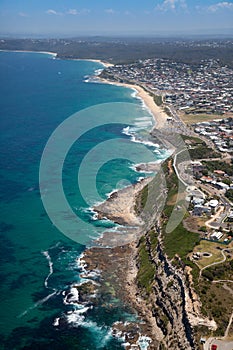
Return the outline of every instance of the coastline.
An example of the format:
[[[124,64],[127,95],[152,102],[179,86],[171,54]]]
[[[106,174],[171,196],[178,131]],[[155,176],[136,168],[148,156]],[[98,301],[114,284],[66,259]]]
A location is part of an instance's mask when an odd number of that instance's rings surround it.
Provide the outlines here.
[[[65,60],[80,61],[86,61],[91,62],[98,63],[104,66],[105,68],[114,66],[115,65],[98,59],[94,59],[76,58],[63,57],[59,59],[61,59]],[[59,58],[59,55],[58,57]]]
[[[142,87],[138,85],[134,84],[116,82],[110,81],[106,79],[99,78],[100,82],[106,84],[110,84],[125,87],[133,90],[137,93],[136,97],[141,99],[152,115],[156,123],[155,129],[161,129],[165,127],[167,119],[167,115],[162,109],[162,108],[156,105],[152,96]],[[53,56],[57,58],[59,53],[54,52],[44,51],[22,50],[8,50],[0,49],[0,52],[14,52],[37,53],[48,54]],[[110,67],[114,66],[114,64],[97,59],[89,59],[69,58],[63,58],[61,59],[69,60],[86,61],[95,62],[101,64],[105,67]]]
[[[107,68],[107,67],[111,67],[115,65],[108,62],[103,61],[98,59],[78,59],[76,60],[87,61],[94,62],[102,64],[103,66]]]
[[[51,55],[55,57],[57,57],[58,54],[54,52],[45,51],[41,51],[25,50],[8,50],[0,49],[0,52],[18,52],[25,53],[23,52],[28,53],[38,53]]]
[[[141,334],[150,337],[152,343],[148,349],[157,349],[157,341],[159,330],[153,317],[152,312],[146,303],[146,300],[140,296],[140,291],[137,282],[137,275],[138,271],[137,262],[137,253],[138,255],[137,241],[139,237],[134,237],[134,241],[130,243],[122,241],[122,245],[112,249],[104,248],[100,248],[86,249],[84,260],[88,262],[88,254],[90,258],[88,264],[90,269],[100,268],[101,272],[101,280],[103,281],[103,296],[109,292],[104,287],[114,285],[116,290],[116,294],[121,298],[125,304],[131,306],[139,317],[135,323],[117,325],[113,325],[114,329],[123,334],[128,334],[131,327],[135,336],[136,342],[127,338],[128,343],[135,344],[138,340]],[[134,211],[135,201],[139,191],[145,186],[148,179],[141,180],[136,187],[130,186],[125,194],[123,199],[121,192],[117,192],[117,201],[115,205],[122,210],[122,221],[124,215],[128,214],[128,225],[137,224],[139,232],[133,232],[142,235],[142,228]],[[163,122],[160,113],[161,111],[159,107],[155,105],[153,98],[142,87],[129,84],[112,83],[115,85],[123,86],[132,90],[137,91],[137,95],[151,112],[156,121],[156,128],[163,128],[165,120]],[[18,51],[17,52],[24,52],[49,54],[53,56],[57,57],[57,53],[37,51]],[[105,65],[104,62],[97,60],[88,60],[95,62]],[[115,281],[112,271],[115,271]],[[126,225],[125,229],[131,231]],[[108,208],[109,202],[105,202]],[[132,349],[129,346],[125,349]],[[110,265],[114,270],[111,271]],[[126,221],[122,223],[127,225]],[[93,255],[91,254],[95,254],[96,260]],[[114,212],[114,204],[112,209]],[[111,303],[109,307],[111,311]],[[13,50],[8,50],[13,52]]]
[[[142,226],[142,221],[136,215],[134,209],[136,198],[139,192],[150,182],[152,178],[151,177],[145,178],[133,185],[127,187],[123,189],[114,191],[107,200],[102,203],[98,205],[93,207],[93,210],[98,213],[98,218],[102,220],[105,216],[110,220],[121,225],[132,226]]]
[[[136,91],[137,94],[136,97],[141,99],[152,115],[154,119],[156,124],[154,128],[159,130],[164,128],[166,124],[167,120],[167,116],[165,112],[163,111],[161,107],[157,106],[152,96],[142,87],[138,85],[134,84],[116,82],[107,80],[108,79],[103,79],[99,77],[100,82],[105,83],[103,84],[108,84],[125,87],[130,89]]]
[[[143,349],[158,350],[158,344],[162,339],[163,335],[161,331],[158,327],[152,313],[144,299],[140,295],[140,291],[136,283],[137,271],[137,242],[131,242],[131,243],[112,248],[91,248],[85,251],[82,260],[88,271],[100,271],[101,275],[101,279],[96,292],[98,296],[110,296],[110,300],[104,303],[104,306],[114,310],[114,302],[118,300],[125,305],[126,309],[130,311],[134,316],[132,320],[127,322],[119,321],[113,323],[111,327],[113,336],[124,338],[125,348],[127,350],[135,349],[139,350],[142,348],[138,346],[138,341],[141,336],[148,338],[149,341]],[[101,297],[105,300],[106,297]]]
[[[0,49],[0,52],[14,52],[37,53],[52,55],[53,56],[59,58],[58,55],[58,53],[54,52],[46,51],[42,51],[24,50],[14,50]],[[68,60],[85,61],[95,62],[101,64],[105,67],[111,67],[115,65],[98,59],[88,59],[70,58],[65,58],[65,57],[61,59]]]
[[[128,345],[124,348],[130,350],[132,345],[138,350],[137,342],[141,335],[148,337],[149,341],[144,349],[157,349],[164,336],[161,330],[158,326],[151,310],[147,302],[143,297],[137,282],[138,267],[137,263],[138,255],[138,246],[139,238],[143,235],[144,231],[143,221],[137,215],[135,211],[135,206],[138,195],[143,189],[154,177],[149,177],[142,180],[134,185],[129,186],[123,189],[113,192],[107,200],[99,205],[93,208],[97,214],[99,219],[107,218],[125,227],[126,232],[123,232],[124,238],[114,237],[107,231],[99,241],[100,245],[110,247],[113,242],[113,248],[93,248],[85,250],[84,259],[89,269],[98,268],[105,283],[113,287],[117,295],[123,302],[134,310],[139,318],[137,322],[131,322],[127,324],[120,322],[116,325],[113,325],[113,330],[125,338]],[[125,87],[137,92],[136,98],[140,98],[155,120],[155,125],[150,132],[156,129],[160,131],[164,129],[167,121],[167,116],[160,106],[156,105],[152,96],[141,86],[131,84],[109,81],[98,77],[101,83]],[[134,227],[132,236],[132,224]],[[132,328],[134,333],[130,333]],[[115,274],[116,279],[112,278]]]

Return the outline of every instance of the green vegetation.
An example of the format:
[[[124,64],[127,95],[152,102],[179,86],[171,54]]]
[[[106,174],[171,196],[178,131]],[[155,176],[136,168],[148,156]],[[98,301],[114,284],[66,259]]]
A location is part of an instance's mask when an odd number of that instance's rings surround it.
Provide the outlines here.
[[[139,38],[115,38],[99,37],[89,38],[81,37],[83,38],[63,39],[4,39],[0,44],[0,49],[19,50],[48,51],[57,52],[60,58],[100,59],[115,63],[130,63],[137,60],[158,57],[156,58],[170,59],[177,62],[192,64],[199,64],[204,59],[219,59],[222,65],[233,66],[233,50],[232,46],[223,40],[214,39],[215,45],[200,45],[200,43],[213,42],[210,40],[198,40],[195,42],[187,40],[186,43],[182,38],[180,46],[176,39]],[[216,46],[216,41],[220,44]],[[195,67],[190,67],[194,71]]]
[[[209,161],[203,162],[203,163],[207,169],[211,172],[213,172],[215,170],[221,170],[223,171],[230,176],[233,176],[233,164],[230,164],[226,162],[222,161],[217,161],[217,160],[215,161]]]
[[[195,137],[191,136],[181,135],[183,140],[186,141],[190,142],[190,143],[198,145],[199,144],[205,144],[205,142],[201,139],[199,137]]]
[[[174,171],[173,170],[169,172],[168,170],[168,164],[170,164],[169,166],[171,166],[172,159],[171,158],[163,164],[162,169],[163,167],[163,171],[166,175],[167,193],[167,195],[166,204],[163,211],[163,216],[167,217],[167,218],[171,215],[175,202],[177,194],[178,184],[178,179]]]
[[[206,226],[201,226],[199,229],[199,231],[204,232],[204,233],[208,231],[207,230]]]
[[[199,275],[200,271],[197,265],[188,258],[184,259],[183,258],[183,263],[187,266],[191,267],[192,269],[191,273],[193,278],[193,285],[195,290],[197,290],[198,283],[199,279]]]
[[[152,283],[154,279],[155,273],[156,272],[155,267],[152,263],[150,259],[149,253],[146,246],[146,239],[144,235],[140,240],[139,245],[139,249],[138,262],[139,268],[137,278],[138,283],[139,287],[145,290],[148,295],[151,292],[152,288]]]
[[[213,281],[214,279],[213,275],[210,271],[206,270],[205,269],[202,273],[202,276],[206,278],[210,281]]]
[[[174,258],[175,254],[178,254],[182,260],[183,259],[186,258],[187,254],[188,254],[193,251],[193,249],[199,242],[200,241],[199,234],[190,232],[184,228],[182,223],[180,223],[172,232],[164,234],[164,245],[165,251],[170,259]]]
[[[205,278],[200,281],[198,287],[198,293],[200,297],[202,304],[202,314],[207,317],[215,320],[219,328],[214,332],[213,336],[223,336],[229,321],[230,316],[232,311],[233,303],[232,297],[229,292],[224,288],[224,284],[220,283],[212,283],[212,276],[210,275],[204,269],[205,273]],[[230,289],[232,287],[229,285]]]
[[[154,101],[156,105],[161,106],[163,104],[163,100],[161,95],[154,95]]]
[[[205,145],[198,145],[198,146],[194,148],[189,150],[189,153],[192,160],[198,159],[213,158],[219,158],[220,156],[220,154],[213,150],[214,149],[209,148]]]
[[[230,189],[226,191],[225,195],[229,200],[233,202],[233,189]]]
[[[190,145],[192,148],[185,150],[177,155],[177,162],[179,163],[188,159],[187,154],[188,151],[188,155],[192,160],[201,159],[208,158],[206,159],[213,158],[218,158],[222,155],[211,148],[210,149],[204,141],[197,137],[193,137],[183,136],[182,137],[186,144]]]
[[[207,252],[211,255],[208,257],[202,256],[202,258],[197,261],[196,262],[196,263],[199,268],[203,268],[213,263],[222,261],[223,260],[223,256],[220,249],[219,248],[219,242],[212,242],[208,240],[202,239],[197,247],[195,247],[194,252],[195,253],[200,252],[198,253],[203,253]],[[229,246],[225,245],[222,247],[227,249],[228,247]],[[204,273],[205,269],[203,272]]]
[[[171,167],[171,159],[163,164],[163,169],[166,174],[167,186],[168,193],[167,194],[167,199],[165,207],[163,211],[164,223],[163,221],[164,239],[164,247],[165,251],[170,259],[174,258],[177,253],[181,259],[185,259],[188,253],[192,252],[193,248],[199,243],[200,239],[198,233],[189,232],[185,227],[184,229],[183,223],[180,223],[172,232],[168,233],[165,232],[166,223],[168,218],[169,218],[174,206],[177,194],[178,188],[178,181],[177,177],[175,173]]]
[[[214,266],[211,267],[206,270],[207,271],[212,275],[214,280],[223,280],[232,279],[233,275],[233,260],[228,260],[221,264]],[[204,271],[203,272],[204,274]]]
[[[204,122],[211,121],[222,118],[224,118],[218,114],[193,114],[190,112],[185,112],[187,113],[183,114],[180,116],[183,121],[187,124],[195,124],[200,122]]]
[[[202,303],[202,314],[210,318],[214,318],[218,325],[218,329],[214,332],[214,336],[223,336],[225,331],[232,311],[233,303],[233,299],[229,289],[232,289],[232,285],[230,282],[227,286],[227,282],[221,282],[217,283],[212,281],[225,280],[232,280],[233,276],[233,261],[231,256],[224,263],[210,267],[202,271],[202,278],[198,283],[194,283]]]
[[[157,235],[155,231],[156,230],[151,230],[149,231],[149,235],[151,250],[153,252],[155,252],[157,248],[158,240]]]
[[[219,283],[213,283],[214,280],[225,279],[232,280],[233,274],[233,262],[230,257],[230,252],[226,262],[207,269],[203,270],[201,280],[199,275],[200,271],[198,263],[200,267],[205,266],[213,261],[220,261],[222,258],[221,250],[217,249],[218,244],[200,240],[199,234],[191,232],[184,227],[182,222],[171,233],[166,233],[165,229],[167,223],[176,203],[179,182],[172,165],[172,157],[162,164],[163,173],[166,175],[167,191],[167,197],[165,206],[162,213],[163,222],[162,227],[164,251],[176,266],[183,268],[185,266],[191,267],[193,286],[195,290],[200,297],[202,304],[202,314],[210,318],[214,318],[218,325],[218,328],[214,335],[223,335],[229,319],[233,305],[233,301],[231,295],[224,290],[224,285]],[[139,287],[142,288],[147,296],[151,294],[156,269],[152,261],[148,248],[152,254],[156,252],[157,246],[157,235],[154,230],[150,230],[145,237],[142,237],[139,244],[139,250],[138,263],[139,269],[137,278]],[[197,264],[190,260],[189,254],[194,251],[209,252],[213,255],[209,258],[200,259]],[[141,192],[140,201],[140,206],[144,205],[148,198],[148,188]],[[202,225],[199,229],[205,233],[206,227]],[[196,142],[200,142],[200,139],[194,140],[189,139],[188,141]],[[172,281],[168,283],[168,288],[172,287]],[[161,321],[166,325],[166,318]],[[204,147],[202,143],[198,146]]]
[[[146,185],[139,193],[136,200],[135,207],[134,209],[137,214],[138,215],[142,212],[147,202],[148,196],[148,185]]]
[[[169,108],[165,106],[164,108],[163,108],[165,113],[170,117],[172,117],[172,114]]]

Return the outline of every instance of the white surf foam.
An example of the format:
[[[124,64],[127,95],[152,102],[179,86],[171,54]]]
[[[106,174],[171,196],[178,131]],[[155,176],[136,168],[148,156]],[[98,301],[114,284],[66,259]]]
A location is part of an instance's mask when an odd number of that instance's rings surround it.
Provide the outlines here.
[[[48,262],[49,268],[49,273],[45,279],[44,284],[45,287],[48,288],[48,281],[50,277],[53,273],[53,263],[50,256],[48,251],[42,251],[42,253],[46,258]]]
[[[97,69],[96,71],[95,69],[94,75],[97,76],[98,76],[102,73],[103,69]]]
[[[153,340],[149,337],[140,335],[138,340],[137,341],[136,346],[137,344],[140,348],[140,350],[147,350],[149,346],[152,341]]]
[[[24,316],[29,312],[39,306],[46,302],[48,300],[58,292],[56,291],[54,291],[54,292],[50,294],[44,298],[38,301],[27,309],[17,316],[17,318],[20,318]]]
[[[53,291],[52,293],[41,299],[28,308],[16,317],[20,318],[24,316],[29,312],[37,307],[41,305],[51,298],[53,296],[59,292],[55,289],[48,286],[48,281],[50,277],[53,273],[53,263],[48,251],[42,251],[42,253],[46,258],[48,262],[49,268],[49,272],[44,281],[44,285],[46,289],[52,289]],[[49,249],[57,247],[60,243],[59,242],[51,248]]]

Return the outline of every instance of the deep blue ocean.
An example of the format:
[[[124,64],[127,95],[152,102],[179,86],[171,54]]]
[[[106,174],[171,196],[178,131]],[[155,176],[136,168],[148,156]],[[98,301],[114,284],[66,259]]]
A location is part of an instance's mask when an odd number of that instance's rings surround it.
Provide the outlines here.
[[[125,321],[133,317],[123,305],[110,314],[102,308],[80,311],[78,302],[67,304],[64,300],[65,291],[72,289],[72,285],[81,282],[80,272],[82,269],[77,261],[90,237],[96,240],[107,227],[114,232],[116,226],[108,220],[98,221],[90,208],[98,202],[106,199],[111,191],[136,182],[144,174],[136,172],[133,166],[137,162],[157,160],[166,157],[166,152],[147,143],[147,137],[153,123],[152,117],[143,105],[141,100],[136,98],[133,90],[122,87],[97,83],[88,78],[104,67],[96,62],[84,61],[60,60],[49,54],[17,52],[0,52],[0,65],[1,163],[1,208],[0,237],[1,243],[0,266],[1,288],[0,311],[0,349],[80,349],[122,349],[122,340],[111,337],[111,324],[119,320]],[[39,179],[40,163],[43,151],[49,138],[57,127],[75,113],[79,119],[75,127],[79,128],[85,118],[94,118],[93,123],[70,148],[64,160],[62,179],[65,197],[73,213],[79,217],[77,239],[71,240],[66,232],[60,232],[44,208],[41,196],[46,196],[54,179],[48,178],[48,183],[42,183],[40,192]],[[58,328],[56,324],[57,320],[67,315],[68,325]],[[72,228],[72,220],[64,215],[62,224],[68,228]],[[104,156],[99,144],[107,146],[107,157]],[[69,136],[65,134],[61,142],[69,140]],[[78,174],[82,169],[82,175],[78,182]],[[50,154],[52,165],[55,155]],[[55,197],[53,210],[57,210]],[[145,146],[150,152],[145,155]],[[115,110],[117,115],[110,115]]]

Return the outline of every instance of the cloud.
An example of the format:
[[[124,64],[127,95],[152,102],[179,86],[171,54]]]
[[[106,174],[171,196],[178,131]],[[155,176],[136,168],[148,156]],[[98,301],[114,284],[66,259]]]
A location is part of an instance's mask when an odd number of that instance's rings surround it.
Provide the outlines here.
[[[164,0],[163,3],[158,5],[157,8],[158,9],[162,11],[173,10],[175,9],[175,4],[176,0]]]
[[[23,12],[19,12],[18,15],[21,17],[29,17],[29,15]]]
[[[117,12],[111,8],[107,9],[104,11],[109,14],[114,14]]]
[[[47,14],[52,15],[61,15],[63,14],[52,9],[50,9],[46,11]]]
[[[47,10],[46,13],[50,15],[64,16],[65,15],[80,15],[90,13],[90,11],[91,10],[83,8],[85,9],[83,9],[79,11],[76,9],[70,9],[65,12],[58,12],[52,9]]]
[[[178,8],[187,9],[187,7],[186,0],[164,0],[162,3],[157,5],[156,8],[158,10],[163,11],[176,10]]]
[[[180,0],[180,7],[184,9],[187,9],[188,7],[186,1],[187,0]]]
[[[233,2],[221,2],[214,4],[208,7],[208,11],[211,12],[217,12],[217,11],[222,9],[233,10]]]
[[[71,15],[81,15],[90,13],[90,10],[85,8],[83,10],[82,8],[79,12],[77,9],[69,9],[66,13],[66,14]]]
[[[73,15],[77,15],[80,13],[75,9],[69,9],[67,12],[67,14]]]

